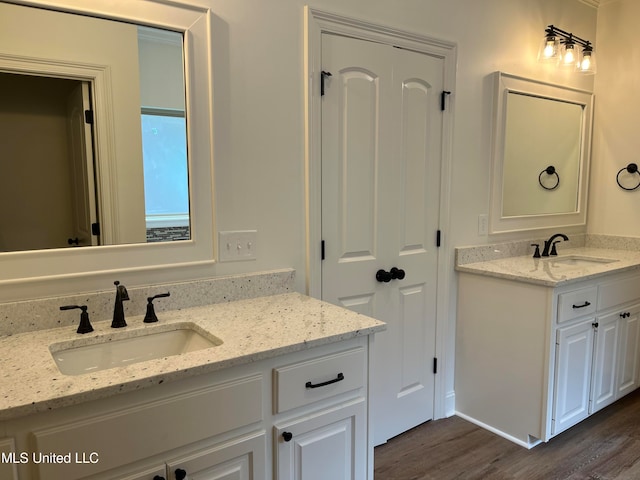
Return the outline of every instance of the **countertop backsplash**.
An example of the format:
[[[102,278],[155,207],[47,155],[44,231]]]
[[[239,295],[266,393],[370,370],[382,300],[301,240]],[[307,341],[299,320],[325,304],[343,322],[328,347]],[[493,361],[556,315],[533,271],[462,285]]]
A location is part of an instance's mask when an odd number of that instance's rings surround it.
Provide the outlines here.
[[[540,239],[521,240],[508,242],[466,247],[458,247],[455,249],[456,255],[456,265],[461,265],[527,255],[533,255],[534,249],[531,244],[539,244],[541,251],[544,246],[544,242],[548,237]],[[558,251],[567,248],[578,248],[586,246],[587,239],[585,234],[569,235],[569,241],[558,244]]]
[[[161,317],[161,312],[201,306],[259,297],[294,292],[295,271],[291,268],[271,271],[213,278],[195,281],[134,287],[128,287],[123,280],[131,301],[124,301],[125,316],[139,316],[146,313],[147,297],[169,292],[171,297],[156,299],[154,303],[156,313]],[[66,326],[78,326],[80,315],[80,310],[60,311],[59,307],[65,305],[87,305],[91,323],[112,318],[115,298],[115,286],[109,289],[87,294],[5,303],[0,303],[0,337],[20,333]]]
[[[537,243],[543,250],[544,242],[548,237],[540,239],[533,239],[483,245],[456,248],[456,265],[461,265],[527,255],[533,255],[534,249],[530,244]],[[634,251],[640,251],[640,238],[634,237],[627,237],[597,234],[574,234],[569,236],[569,241],[558,244],[558,249],[561,253],[563,249],[584,247]]]

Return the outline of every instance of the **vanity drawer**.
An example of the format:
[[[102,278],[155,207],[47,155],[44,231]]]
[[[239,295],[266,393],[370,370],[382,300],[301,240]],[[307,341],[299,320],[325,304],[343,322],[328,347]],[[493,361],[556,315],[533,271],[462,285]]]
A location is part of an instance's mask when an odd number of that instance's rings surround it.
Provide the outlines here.
[[[597,286],[586,288],[564,293],[558,295],[558,311],[557,322],[561,323],[581,316],[595,313],[598,295],[597,294]]]
[[[279,413],[353,390],[360,388],[365,385],[366,371],[365,350],[361,347],[273,369],[274,391],[274,413]]]
[[[623,304],[640,299],[640,277],[636,276],[635,277],[604,283],[600,285],[598,293],[598,310],[604,310],[614,306]]]

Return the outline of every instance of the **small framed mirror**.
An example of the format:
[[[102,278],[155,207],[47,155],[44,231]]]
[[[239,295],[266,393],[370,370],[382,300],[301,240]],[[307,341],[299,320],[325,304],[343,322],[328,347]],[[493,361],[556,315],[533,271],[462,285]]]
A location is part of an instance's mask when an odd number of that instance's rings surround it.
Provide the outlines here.
[[[490,233],[498,233],[582,225],[586,224],[586,203],[590,153],[593,99],[591,92],[555,85],[496,71],[494,75],[494,94],[493,155],[490,224]]]

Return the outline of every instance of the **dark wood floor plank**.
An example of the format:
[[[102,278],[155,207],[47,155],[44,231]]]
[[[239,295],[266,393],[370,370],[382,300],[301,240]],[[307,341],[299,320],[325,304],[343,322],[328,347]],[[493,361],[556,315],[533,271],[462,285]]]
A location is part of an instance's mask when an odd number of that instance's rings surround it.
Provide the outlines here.
[[[392,439],[387,444],[375,448],[375,480],[640,480],[640,389],[542,445],[529,450],[523,448],[457,417],[453,417],[426,423]]]

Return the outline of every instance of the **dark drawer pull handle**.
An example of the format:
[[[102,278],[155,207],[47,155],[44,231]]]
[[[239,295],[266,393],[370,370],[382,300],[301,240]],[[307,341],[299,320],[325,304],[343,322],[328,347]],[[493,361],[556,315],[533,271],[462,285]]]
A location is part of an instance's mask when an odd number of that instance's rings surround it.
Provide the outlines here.
[[[576,309],[581,308],[583,308],[591,305],[591,303],[587,301],[585,301],[584,304],[580,305],[572,305],[572,308]]]
[[[328,381],[316,384],[314,384],[311,382],[306,382],[306,388],[312,388],[310,389],[326,386],[344,380],[345,377],[344,377],[343,373],[339,373],[336,378]]]

